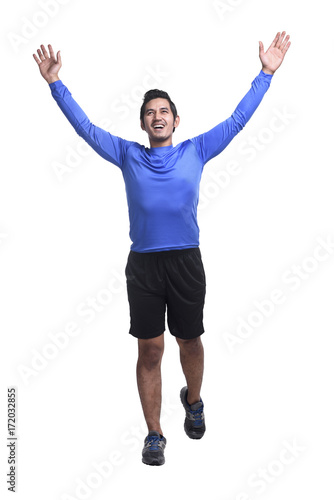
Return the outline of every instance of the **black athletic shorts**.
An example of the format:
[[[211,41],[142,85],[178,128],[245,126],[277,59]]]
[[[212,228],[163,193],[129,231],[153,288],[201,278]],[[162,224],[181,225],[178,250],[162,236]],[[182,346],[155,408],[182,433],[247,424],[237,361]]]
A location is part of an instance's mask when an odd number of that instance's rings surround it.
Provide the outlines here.
[[[165,331],[165,314],[167,306],[167,322],[170,333],[176,337],[183,339],[190,339],[198,337],[204,332],[203,321],[203,312],[206,288],[206,279],[200,249],[196,247],[187,249],[141,253],[130,251],[125,271],[126,276],[128,297],[130,309],[130,328],[129,333],[135,337],[142,339],[147,339],[159,336]]]

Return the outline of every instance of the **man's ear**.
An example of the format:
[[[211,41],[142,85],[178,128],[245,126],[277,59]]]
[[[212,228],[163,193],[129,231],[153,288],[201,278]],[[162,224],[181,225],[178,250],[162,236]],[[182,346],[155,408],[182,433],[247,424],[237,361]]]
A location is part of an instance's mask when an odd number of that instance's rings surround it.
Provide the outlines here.
[[[177,115],[174,121],[174,127],[177,128],[180,122],[180,117]]]
[[[141,129],[145,131],[146,131],[144,124],[142,120],[140,120]]]

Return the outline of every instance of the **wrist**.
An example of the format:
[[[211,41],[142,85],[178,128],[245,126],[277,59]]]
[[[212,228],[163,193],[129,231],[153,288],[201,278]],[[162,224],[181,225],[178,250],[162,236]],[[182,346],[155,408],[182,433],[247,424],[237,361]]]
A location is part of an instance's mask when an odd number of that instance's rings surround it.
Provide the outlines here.
[[[263,66],[262,69],[263,72],[267,74],[272,75],[274,74],[274,71],[272,71],[267,68]]]
[[[45,78],[48,84],[53,83],[56,81],[60,80],[59,79],[58,75],[53,75],[53,76],[46,78]]]

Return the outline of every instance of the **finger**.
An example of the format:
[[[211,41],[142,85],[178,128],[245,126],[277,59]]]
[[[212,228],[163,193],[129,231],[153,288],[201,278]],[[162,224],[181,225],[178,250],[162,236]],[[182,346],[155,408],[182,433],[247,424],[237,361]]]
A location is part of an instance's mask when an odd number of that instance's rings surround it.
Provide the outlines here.
[[[282,43],[281,46],[281,50],[285,50],[284,49],[288,43],[290,37],[288,34]]]
[[[51,45],[52,44],[48,44],[49,51],[50,53],[50,57],[54,59],[55,59],[55,57],[53,49]]]
[[[37,64],[40,65],[41,62],[38,57],[34,54],[33,55],[33,56]]]
[[[286,33],[287,32],[283,31],[280,36],[277,42],[276,46],[279,48],[281,48],[281,45],[283,40]]]
[[[45,58],[49,58],[49,56],[47,52],[47,50],[46,50],[44,45],[41,45],[42,51]]]
[[[40,49],[38,49],[37,52],[39,56],[41,61],[44,61],[45,59],[45,58]]]
[[[60,49],[57,53],[57,61],[61,66],[62,64],[60,52]]]
[[[279,39],[280,35],[280,33],[279,31],[276,35],[276,36],[270,46],[268,50],[273,47],[275,47],[276,44]]]
[[[288,42],[288,43],[282,51],[283,55],[285,55],[285,54],[289,48],[291,44],[291,42]]]
[[[263,55],[264,49],[262,41],[259,41],[259,53],[261,57],[262,53]]]

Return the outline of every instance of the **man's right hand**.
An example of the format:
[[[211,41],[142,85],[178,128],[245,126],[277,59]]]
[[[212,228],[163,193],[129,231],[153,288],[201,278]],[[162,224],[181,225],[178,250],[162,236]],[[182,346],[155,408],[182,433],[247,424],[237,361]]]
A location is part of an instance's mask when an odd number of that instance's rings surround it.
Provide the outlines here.
[[[38,55],[37,57],[34,53],[33,56],[39,67],[40,72],[43,77],[49,84],[59,80],[58,73],[62,65],[60,51],[57,52],[57,58],[55,58],[54,52],[50,44],[48,45],[50,56],[44,46],[45,45],[41,45],[42,52],[39,48],[37,51]]]

